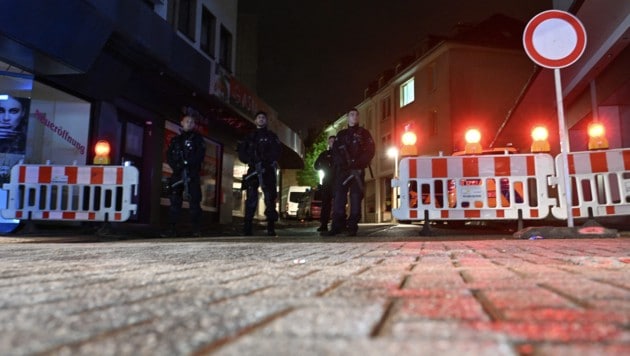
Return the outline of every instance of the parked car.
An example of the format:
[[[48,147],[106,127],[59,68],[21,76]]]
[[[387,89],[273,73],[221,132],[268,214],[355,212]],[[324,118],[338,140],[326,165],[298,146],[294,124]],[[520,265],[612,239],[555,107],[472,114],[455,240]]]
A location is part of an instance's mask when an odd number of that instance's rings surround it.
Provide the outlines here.
[[[297,213],[297,219],[310,221],[311,220],[318,220],[321,215],[321,208],[322,204],[321,197],[321,191],[317,189],[313,189],[305,193],[301,199],[298,204]]]

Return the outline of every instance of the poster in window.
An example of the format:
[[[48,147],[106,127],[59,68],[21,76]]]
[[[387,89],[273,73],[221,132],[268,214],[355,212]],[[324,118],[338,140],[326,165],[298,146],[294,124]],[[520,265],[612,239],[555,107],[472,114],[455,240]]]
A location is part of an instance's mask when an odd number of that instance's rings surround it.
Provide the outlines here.
[[[26,137],[28,121],[28,115],[30,104],[30,99],[26,98],[22,98],[4,94],[0,94],[0,180],[3,182],[8,182],[11,168],[16,164],[24,157],[26,146]]]

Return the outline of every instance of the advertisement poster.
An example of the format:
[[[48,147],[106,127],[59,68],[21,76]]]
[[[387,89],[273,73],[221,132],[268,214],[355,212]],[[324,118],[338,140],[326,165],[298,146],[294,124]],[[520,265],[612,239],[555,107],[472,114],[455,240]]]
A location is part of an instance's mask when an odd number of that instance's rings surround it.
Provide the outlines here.
[[[10,171],[12,167],[25,157],[28,122],[28,117],[30,102],[29,98],[23,98],[6,95],[0,95],[0,183],[4,183],[9,181]]]

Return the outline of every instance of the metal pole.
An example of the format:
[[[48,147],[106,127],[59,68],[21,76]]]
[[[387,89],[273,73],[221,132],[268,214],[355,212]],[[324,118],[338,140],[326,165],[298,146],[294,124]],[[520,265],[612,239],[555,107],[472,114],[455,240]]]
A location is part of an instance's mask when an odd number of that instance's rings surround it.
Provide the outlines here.
[[[563,103],[561,84],[560,69],[556,68],[554,71],[555,86],[559,128],[559,134],[562,166],[563,170],[563,181],[561,182],[564,186],[565,198],[566,198],[567,220],[567,227],[573,227],[574,225],[572,213],[572,188],[569,175],[568,158],[568,154],[570,149],[568,140],[569,136],[564,116]]]
[[[393,198],[392,201],[392,208],[398,208],[398,187],[396,187],[392,189]],[[398,149],[397,149],[394,156],[394,177],[398,178],[398,158],[399,154]]]

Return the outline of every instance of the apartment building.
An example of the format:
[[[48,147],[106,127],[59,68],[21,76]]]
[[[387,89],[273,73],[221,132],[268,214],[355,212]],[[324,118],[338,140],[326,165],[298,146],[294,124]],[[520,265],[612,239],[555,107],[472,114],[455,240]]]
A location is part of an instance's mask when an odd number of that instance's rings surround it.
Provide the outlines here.
[[[28,109],[25,151],[1,153],[2,173],[6,175],[11,166],[21,159],[28,163],[91,164],[94,158],[93,147],[98,140],[106,140],[112,145],[111,164],[130,162],[140,170],[138,212],[130,219],[132,223],[162,225],[169,202],[163,185],[170,169],[165,163],[164,152],[169,138],[179,133],[179,118],[185,114],[196,116],[207,146],[202,181],[204,220],[209,224],[230,222],[235,211],[239,212],[240,192],[234,188],[244,169],[238,161],[235,151],[238,139],[253,128],[253,115],[258,109],[270,112],[272,130],[277,132],[285,147],[281,167],[300,167],[304,150],[299,136],[283,124],[275,111],[238,79],[236,68],[238,31],[237,16],[238,0],[75,0],[53,1],[23,0],[11,3],[11,10],[0,13],[0,95],[19,97]]]

